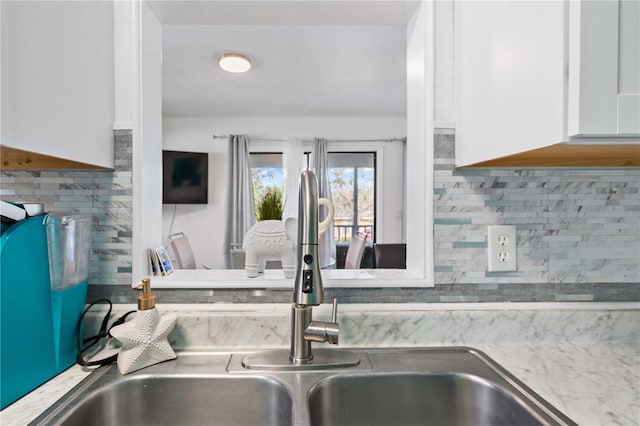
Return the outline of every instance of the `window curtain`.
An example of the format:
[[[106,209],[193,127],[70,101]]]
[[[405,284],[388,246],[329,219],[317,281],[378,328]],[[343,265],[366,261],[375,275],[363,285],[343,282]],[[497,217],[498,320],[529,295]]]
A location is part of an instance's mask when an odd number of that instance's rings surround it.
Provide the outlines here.
[[[227,268],[231,268],[231,249],[240,249],[245,234],[256,222],[253,186],[249,161],[249,138],[244,135],[230,135],[229,142],[230,173],[229,186],[225,243],[225,263]]]
[[[332,202],[328,171],[327,140],[323,138],[314,138],[311,159],[311,169],[315,172],[318,183],[318,196],[321,198],[327,198]],[[320,264],[321,268],[335,268],[336,260],[336,248],[334,236],[334,227],[332,222],[327,230],[320,236],[318,241],[319,247]],[[319,222],[322,222],[327,216],[328,212],[326,206],[320,206]]]
[[[298,203],[300,174],[305,168],[304,153],[303,144],[301,140],[288,139],[284,144],[283,151],[283,157],[285,180],[283,211],[282,219],[284,220],[289,217],[298,217]]]

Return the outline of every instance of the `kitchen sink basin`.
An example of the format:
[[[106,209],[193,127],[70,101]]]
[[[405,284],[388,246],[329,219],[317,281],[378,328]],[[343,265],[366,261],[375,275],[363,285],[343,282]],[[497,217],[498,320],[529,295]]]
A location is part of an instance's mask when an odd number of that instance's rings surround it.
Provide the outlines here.
[[[504,391],[490,382],[475,376],[463,374],[413,374],[386,374],[334,376],[323,380],[312,388],[309,395],[309,413],[312,426],[369,425],[419,425],[423,424],[448,426],[467,425],[518,425],[522,426],[544,424],[544,419],[526,408],[526,404],[514,395]]]
[[[292,399],[286,387],[273,379],[260,377],[207,377],[155,376],[141,375],[106,385],[82,398],[82,402],[60,419],[59,423],[66,425],[91,426],[150,425],[255,425],[292,425]]]
[[[381,425],[575,425],[570,419],[537,395],[482,352],[468,348],[359,349],[354,351],[360,363],[347,367],[292,370],[246,369],[242,360],[258,352],[179,352],[177,359],[152,366],[125,376],[120,375],[115,365],[97,369],[32,423],[36,425],[251,425],[294,425],[298,426]],[[326,351],[345,351],[337,348],[317,350],[318,359],[333,359]]]

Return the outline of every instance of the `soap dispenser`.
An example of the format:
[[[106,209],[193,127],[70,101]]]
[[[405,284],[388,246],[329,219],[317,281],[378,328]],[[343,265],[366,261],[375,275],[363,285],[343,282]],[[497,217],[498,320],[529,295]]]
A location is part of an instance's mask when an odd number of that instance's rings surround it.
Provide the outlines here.
[[[142,288],[142,294],[138,299],[138,310],[133,320],[112,328],[109,333],[123,345],[118,355],[117,363],[120,373],[124,375],[160,362],[177,358],[176,354],[168,342],[167,337],[174,327],[177,320],[175,313],[168,313],[161,316],[155,306],[155,296],[151,294],[150,280],[147,278],[134,288]]]

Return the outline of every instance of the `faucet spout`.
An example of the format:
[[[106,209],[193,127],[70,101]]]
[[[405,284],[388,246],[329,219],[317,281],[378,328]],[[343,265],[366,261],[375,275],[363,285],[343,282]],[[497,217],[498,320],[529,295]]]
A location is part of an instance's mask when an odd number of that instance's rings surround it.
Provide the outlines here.
[[[337,299],[333,298],[333,303],[332,320],[329,322],[312,321],[305,330],[304,334],[304,338],[309,341],[320,342],[322,343],[327,342],[330,344],[338,344],[339,338],[339,325],[337,321]]]

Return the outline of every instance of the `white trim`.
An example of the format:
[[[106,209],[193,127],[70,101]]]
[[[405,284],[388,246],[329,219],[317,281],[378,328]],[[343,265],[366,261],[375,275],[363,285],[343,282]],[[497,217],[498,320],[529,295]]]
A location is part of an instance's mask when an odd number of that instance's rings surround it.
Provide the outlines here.
[[[247,278],[244,270],[175,270],[170,276],[151,276],[152,288],[167,289],[179,288],[184,289],[211,289],[214,282],[216,288],[241,289],[255,288],[274,289],[293,289],[293,280],[284,278],[283,271],[279,269],[265,270],[263,274],[255,278]],[[393,288],[425,287],[424,280],[407,270],[387,269],[361,269],[347,270],[327,269],[322,271],[324,288],[354,288],[371,287],[378,288],[382,287]]]
[[[344,271],[323,271],[327,287],[434,287],[433,226],[432,195],[433,181],[433,172],[434,48],[434,0],[421,1],[407,29],[407,93],[408,97],[407,120],[407,164],[406,193],[411,199],[411,208],[406,208],[406,238],[408,249],[406,270],[363,270],[355,276],[344,275]],[[291,288],[291,283],[284,280],[235,278],[230,282],[224,278],[225,274],[215,275],[221,271],[207,271],[213,274],[209,279],[203,270],[199,270],[194,280],[180,281],[181,274],[174,273],[171,277],[156,279],[158,286],[164,288]],[[134,209],[134,230],[133,281],[137,281],[146,266],[141,260],[144,256],[143,251],[151,242],[145,240],[147,233],[139,233],[142,224],[148,229],[154,226],[154,217],[146,217],[143,223],[140,216],[141,207],[138,200],[138,207]],[[141,194],[142,188],[134,188],[134,194]],[[332,278],[333,273],[343,274],[343,277]],[[140,162],[134,162],[134,167],[141,167]],[[137,120],[137,128],[144,124]],[[134,132],[134,142],[139,141]],[[137,99],[139,105],[145,99]],[[142,78],[139,67],[138,78]],[[135,82],[140,86],[143,80]],[[161,230],[161,222],[156,229]],[[151,191],[146,187],[145,194]]]
[[[435,2],[430,0],[427,4],[425,20],[426,27],[425,38],[426,51],[425,66],[426,103],[425,120],[425,143],[426,147],[424,169],[426,175],[425,186],[422,191],[425,198],[425,229],[423,234],[424,244],[425,274],[426,286],[435,287],[435,264],[434,233],[434,219],[433,214],[434,208],[433,199],[434,177],[434,142],[435,92],[435,25]]]
[[[132,233],[134,237],[132,241],[132,287],[136,285],[139,277],[143,276],[147,266],[143,253],[147,254],[143,247],[142,228],[142,197],[143,187],[139,184],[142,172],[141,121],[142,98],[141,87],[142,72],[141,67],[141,37],[142,26],[141,15],[141,2],[134,2],[132,6],[133,22],[134,28],[132,32],[133,45],[132,76],[132,112],[133,116],[132,137]]]
[[[433,126],[436,129],[455,129],[456,124],[454,120],[449,120],[451,121],[434,121]]]
[[[113,129],[116,130],[129,130],[134,128],[134,121],[118,121],[113,123]],[[135,94],[135,90],[134,88],[134,92]]]
[[[636,145],[640,143],[640,138],[632,136],[598,136],[581,135],[577,136],[570,136],[567,144],[579,145],[602,144],[607,144],[632,145]]]

